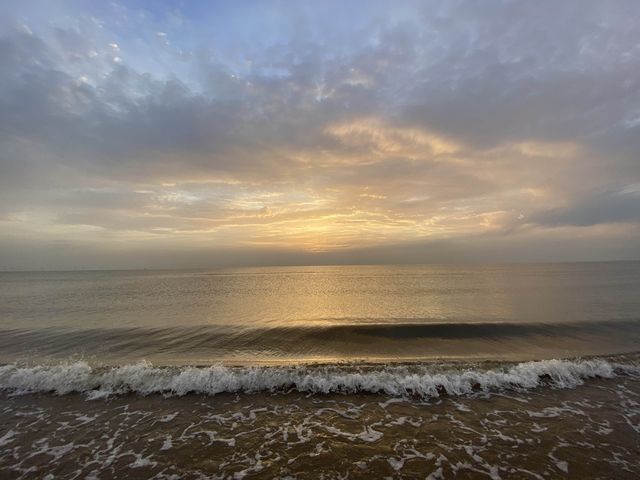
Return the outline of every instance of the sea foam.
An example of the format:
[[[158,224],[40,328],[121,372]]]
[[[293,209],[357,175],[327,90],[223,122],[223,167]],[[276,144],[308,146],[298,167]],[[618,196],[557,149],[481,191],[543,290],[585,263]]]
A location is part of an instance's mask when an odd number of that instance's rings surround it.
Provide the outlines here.
[[[158,367],[146,362],[114,367],[93,367],[84,361],[51,365],[23,366],[13,364],[0,366],[0,390],[14,395],[43,392],[58,394],[81,393],[92,399],[131,393],[143,395],[158,394],[181,396],[190,393],[214,395],[225,392],[284,392],[293,391],[315,394],[340,393],[380,393],[392,396],[414,396],[429,398],[445,395],[456,396],[510,389],[533,389],[544,385],[554,388],[574,388],[590,378],[611,378],[621,375],[640,375],[640,366],[616,363],[601,359],[580,360],[548,360],[527,362],[483,369],[479,367],[467,368],[455,367],[441,368],[433,364],[389,365],[374,365],[342,364],[327,366],[301,365],[297,366],[237,367],[218,365],[207,367]]]

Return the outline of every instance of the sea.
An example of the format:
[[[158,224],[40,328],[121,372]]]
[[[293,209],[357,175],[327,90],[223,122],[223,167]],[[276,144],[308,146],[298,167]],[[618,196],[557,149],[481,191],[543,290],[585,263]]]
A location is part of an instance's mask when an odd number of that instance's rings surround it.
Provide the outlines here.
[[[0,479],[224,479],[265,478],[297,479],[456,478],[467,479],[640,478],[640,262],[598,262],[558,264],[269,267],[155,271],[0,272]]]

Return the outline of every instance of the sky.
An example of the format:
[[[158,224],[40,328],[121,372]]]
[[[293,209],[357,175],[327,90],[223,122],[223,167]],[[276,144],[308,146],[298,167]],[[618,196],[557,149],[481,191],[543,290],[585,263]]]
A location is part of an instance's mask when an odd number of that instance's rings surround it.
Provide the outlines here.
[[[0,270],[31,269],[210,267],[232,265],[577,261],[640,259],[640,4],[637,0],[443,1],[129,1],[113,2],[5,0],[0,4]]]

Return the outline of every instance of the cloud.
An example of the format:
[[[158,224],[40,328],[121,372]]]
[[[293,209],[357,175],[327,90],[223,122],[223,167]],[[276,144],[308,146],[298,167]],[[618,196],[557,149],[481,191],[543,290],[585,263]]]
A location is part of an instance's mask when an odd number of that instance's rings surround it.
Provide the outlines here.
[[[582,199],[576,199],[573,204],[566,207],[552,209],[539,212],[530,217],[530,221],[540,224],[550,226],[562,225],[589,226],[605,223],[622,222],[640,222],[640,191],[636,185],[626,191],[601,193]]]
[[[553,230],[623,225],[631,243],[638,231],[637,197],[633,186],[639,184],[640,52],[637,1],[603,2],[408,2],[274,4],[249,8],[229,3],[173,8],[112,3],[96,6],[62,2],[55,9],[28,2],[4,4],[0,37],[0,221],[5,232],[46,242],[83,240],[105,249],[108,241],[155,242],[159,239],[189,249],[206,241],[227,249],[237,245],[301,252],[344,252],[344,262],[358,248],[441,242],[469,245],[467,238],[515,239],[519,235],[554,237]],[[352,22],[335,15],[346,8],[358,13]],[[553,254],[554,242],[543,242]]]

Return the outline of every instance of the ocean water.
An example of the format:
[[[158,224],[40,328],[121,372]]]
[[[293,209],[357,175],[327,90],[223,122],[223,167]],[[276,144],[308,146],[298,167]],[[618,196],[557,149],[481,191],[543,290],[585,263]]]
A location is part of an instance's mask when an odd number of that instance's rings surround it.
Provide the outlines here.
[[[640,462],[640,262],[465,266],[352,266],[259,268],[180,271],[41,272],[0,274],[0,478],[173,478],[612,478],[639,478]]]
[[[640,338],[640,262],[493,266],[426,266],[290,267],[204,271],[132,271],[16,273],[0,273],[0,360],[4,362],[81,358],[93,364],[119,364],[145,360],[162,365],[207,365],[223,362],[230,364],[315,361],[380,361],[450,359],[496,359],[517,360],[634,352]]]

